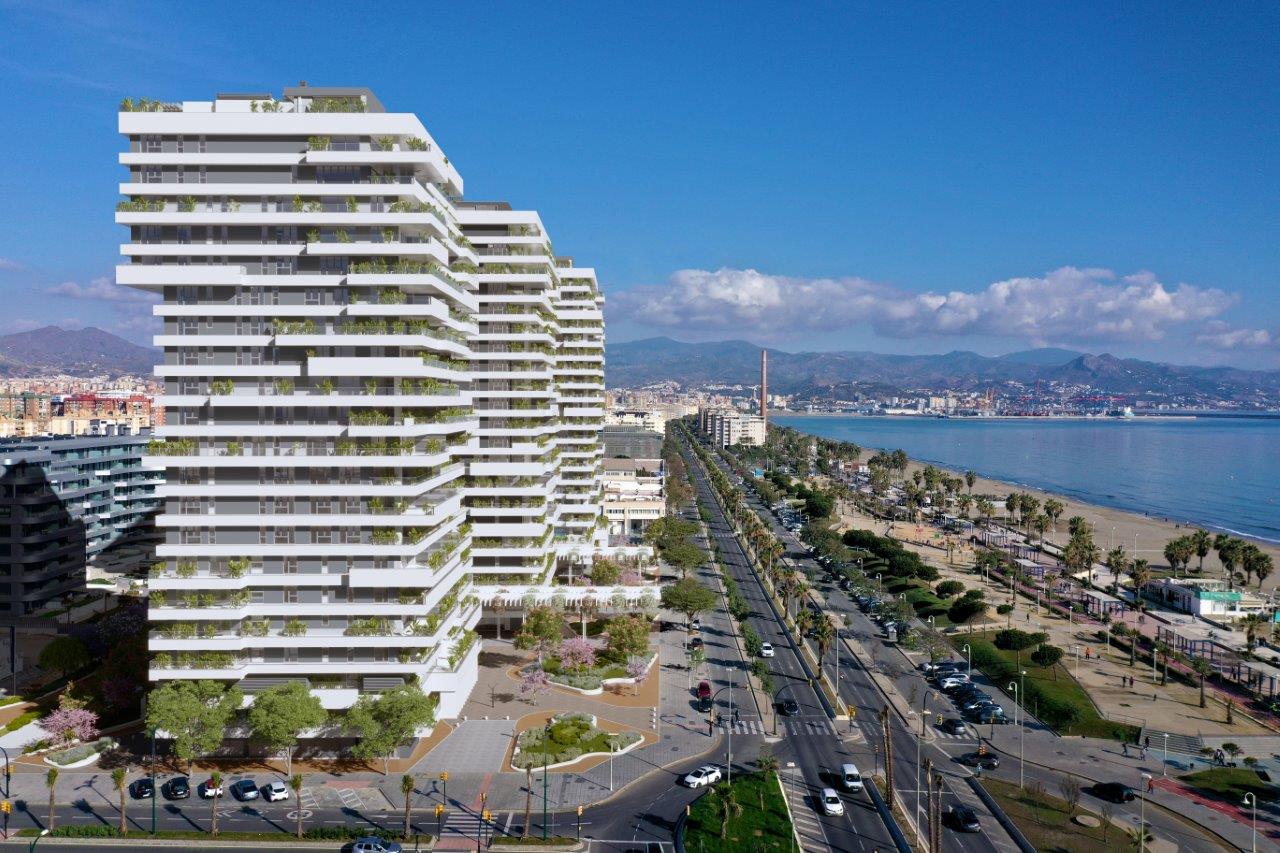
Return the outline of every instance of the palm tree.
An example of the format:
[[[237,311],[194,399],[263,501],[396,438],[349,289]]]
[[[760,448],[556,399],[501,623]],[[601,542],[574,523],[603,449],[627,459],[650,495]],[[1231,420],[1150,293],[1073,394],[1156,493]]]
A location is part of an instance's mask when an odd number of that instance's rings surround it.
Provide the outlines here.
[[[218,834],[218,793],[223,781],[222,775],[219,771],[215,770],[210,774],[209,783],[215,795],[211,799],[211,835],[216,838]]]
[[[962,518],[968,519],[970,510],[974,500],[970,494],[962,494],[958,496],[957,501],[960,512]]]
[[[1153,644],[1153,654],[1162,657],[1164,662],[1163,673],[1161,680],[1162,685],[1167,684],[1168,663],[1171,649],[1167,644],[1158,641]]]
[[[1088,529],[1088,523],[1083,517],[1078,515],[1071,517],[1068,521],[1068,534],[1074,536]]]
[[[524,819],[522,829],[521,838],[528,838],[530,829],[531,817],[532,777],[532,765],[526,767],[526,801]]]
[[[1050,525],[1049,517],[1043,513],[1037,513],[1031,520],[1031,526],[1036,532],[1042,545],[1044,542],[1044,536]]]
[[[1194,551],[1199,560],[1199,570],[1203,573],[1203,563],[1211,548],[1213,541],[1208,531],[1203,529],[1197,529],[1188,537]]]
[[[977,479],[977,473],[971,470],[965,471],[963,476],[969,492],[971,494]]]
[[[817,619],[815,626],[815,639],[819,648],[819,668],[821,668],[821,662],[831,647],[835,639],[837,631],[836,625],[830,616],[824,615]]]
[[[56,788],[59,772],[57,768],[51,768],[47,771],[46,778],[46,782],[49,792],[49,807],[47,825],[48,830],[52,833],[55,828],[55,800]]]
[[[796,614],[794,619],[799,636],[802,642],[809,629],[813,626],[814,618],[812,611],[808,608],[801,608]]]
[[[984,520],[984,526],[988,526],[995,513],[995,506],[988,498],[979,498],[977,502],[977,510]]]
[[[1255,545],[1249,543],[1242,551],[1242,565],[1247,575],[1257,576],[1259,591],[1264,581],[1273,571],[1273,562],[1271,557]]]
[[[1254,613],[1248,615],[1243,618],[1241,623],[1246,633],[1247,643],[1247,651],[1251,652],[1255,646],[1258,633],[1263,630],[1267,623],[1265,619],[1259,614]]]
[[[716,812],[721,821],[721,831],[720,836],[722,840],[726,839],[731,821],[742,813],[743,809],[736,799],[735,793],[729,785],[721,783],[715,786],[710,793],[716,798]]]
[[[400,787],[404,800],[404,823],[403,838],[410,838],[411,828],[412,798],[415,788],[415,781],[413,776],[409,774],[402,775]]]
[[[780,764],[776,756],[762,749],[755,762],[759,771],[764,774],[766,778],[770,777],[778,771]]]
[[[296,801],[300,800],[300,793],[303,787],[303,778],[301,774],[293,774],[289,780],[289,787],[293,791]],[[301,802],[297,802],[295,807],[296,811],[296,835],[300,840],[303,836],[303,810]]]
[[[1141,590],[1151,581],[1152,575],[1148,561],[1143,558],[1135,558],[1129,572],[1133,585],[1136,602],[1141,603]]]
[[[1116,546],[1107,553],[1104,564],[1115,576],[1125,573],[1130,567],[1130,562],[1123,546]]]
[[[1213,668],[1209,661],[1202,657],[1196,657],[1191,664],[1192,668],[1199,678],[1199,707],[1202,709],[1206,708],[1206,703],[1205,682],[1207,677],[1212,674]]]
[[[123,767],[113,769],[111,774],[111,778],[116,789],[119,795],[120,803],[120,818],[119,831],[121,835],[128,835],[128,826],[126,814],[126,805],[127,801],[126,790],[127,769]]]
[[[1051,498],[1045,500],[1044,508],[1045,514],[1050,518],[1053,528],[1053,532],[1057,533],[1056,528],[1057,520],[1065,509],[1065,505],[1061,501]]]
[[[1219,534],[1215,539],[1215,547],[1227,577],[1230,589],[1234,589],[1235,568],[1240,561],[1245,543],[1240,539],[1223,534]]]

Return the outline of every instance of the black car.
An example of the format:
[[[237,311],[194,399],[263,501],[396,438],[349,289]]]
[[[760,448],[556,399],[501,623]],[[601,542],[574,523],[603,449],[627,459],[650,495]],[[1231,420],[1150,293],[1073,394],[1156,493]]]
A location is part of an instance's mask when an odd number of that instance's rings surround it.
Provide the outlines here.
[[[696,649],[704,647],[704,641],[699,637],[695,637],[690,640],[689,645],[689,649]]]
[[[963,805],[952,805],[948,811],[946,822],[956,830],[963,832],[978,832],[982,829],[977,816],[973,809]]]
[[[258,786],[250,779],[240,779],[231,784],[230,791],[233,797],[239,801],[256,800],[259,796]]]
[[[779,704],[779,711],[785,716],[793,716],[798,714],[800,710],[798,703],[792,699],[787,699]]]
[[[1091,790],[1094,796],[1113,803],[1122,804],[1134,801],[1136,797],[1134,790],[1125,785],[1116,782],[1096,783]]]
[[[948,718],[941,724],[940,728],[944,733],[952,735],[963,735],[967,734],[967,727],[963,720],[956,718]]]
[[[172,800],[189,798],[191,795],[191,786],[187,777],[179,776],[166,781],[161,788],[162,792],[166,798]]]
[[[976,751],[963,754],[957,758],[957,761],[968,766],[976,767],[980,767],[985,770],[993,770],[999,767],[999,757],[990,753],[981,753]]]
[[[149,776],[133,781],[129,788],[131,796],[135,799],[152,799],[155,795],[155,788],[153,780]]]

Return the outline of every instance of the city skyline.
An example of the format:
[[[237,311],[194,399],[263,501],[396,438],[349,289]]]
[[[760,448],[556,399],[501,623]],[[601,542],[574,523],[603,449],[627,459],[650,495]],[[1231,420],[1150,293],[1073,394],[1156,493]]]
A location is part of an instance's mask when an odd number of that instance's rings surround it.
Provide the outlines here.
[[[444,145],[462,151],[483,199],[496,186],[517,205],[534,201],[570,244],[591,246],[616,295],[608,309],[617,341],[657,334],[723,339],[725,328],[751,327],[767,345],[895,352],[1004,352],[1047,344],[1171,362],[1280,366],[1274,274],[1277,265],[1275,124],[1274,9],[1204,11],[1191,6],[939,12],[906,7],[877,15],[829,10],[780,23],[765,16],[695,13],[673,29],[673,11],[577,16],[568,9],[513,14],[480,32],[447,10],[388,32],[358,19],[336,32],[322,17],[275,28],[276,10],[254,8],[258,28],[232,27],[236,16],[156,5],[148,14],[109,5],[67,4],[54,9],[5,2],[9,56],[40,40],[54,48],[28,61],[0,63],[15,102],[13,137],[39,133],[45,144],[20,152],[29,168],[10,181],[11,200],[27,213],[0,244],[0,290],[17,306],[0,332],[42,325],[96,325],[146,344],[156,328],[150,300],[113,284],[110,263],[117,240],[92,214],[116,196],[112,180],[61,168],[69,156],[105,156],[106,130],[122,97],[182,98],[189,91],[255,91],[306,78],[314,85],[365,83],[428,118]],[[521,61],[540,94],[515,101],[502,97],[513,48],[538,36],[573,41],[573,52],[540,52]],[[427,87],[413,69],[414,46],[425,38],[456,45],[480,59],[469,69],[438,68]],[[387,48],[371,60],[338,48],[353,37],[376,38]],[[82,241],[68,252],[60,235],[64,222],[75,222]],[[612,34],[623,27],[637,51],[610,51]],[[296,60],[305,48],[326,55],[322,66]],[[515,126],[522,156],[504,154]]]

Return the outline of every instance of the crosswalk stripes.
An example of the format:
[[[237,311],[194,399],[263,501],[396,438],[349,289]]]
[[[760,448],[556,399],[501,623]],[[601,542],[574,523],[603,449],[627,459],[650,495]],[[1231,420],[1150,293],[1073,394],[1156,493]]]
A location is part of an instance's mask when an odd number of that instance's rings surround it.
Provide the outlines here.
[[[793,826],[802,850],[806,853],[816,853],[832,850],[820,821],[807,801],[808,789],[798,770],[789,767],[779,775],[793,822]]]
[[[828,737],[847,734],[846,730],[837,728],[830,719],[798,719],[780,721],[778,733],[793,736],[805,735],[824,736]],[[772,735],[772,731],[763,721],[756,719],[745,719],[730,725],[722,719],[718,724],[718,728],[722,733],[731,730],[734,734],[745,735]]]
[[[937,737],[948,740],[976,743],[978,738],[969,734],[955,734],[944,732],[934,732]]]

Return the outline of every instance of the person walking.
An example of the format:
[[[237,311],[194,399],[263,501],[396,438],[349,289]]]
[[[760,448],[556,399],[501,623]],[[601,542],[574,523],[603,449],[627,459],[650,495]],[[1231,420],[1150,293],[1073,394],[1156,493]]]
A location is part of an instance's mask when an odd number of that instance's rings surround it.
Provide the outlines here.
[[[1148,775],[1147,782],[1147,793],[1149,794],[1154,792],[1154,777]]]

